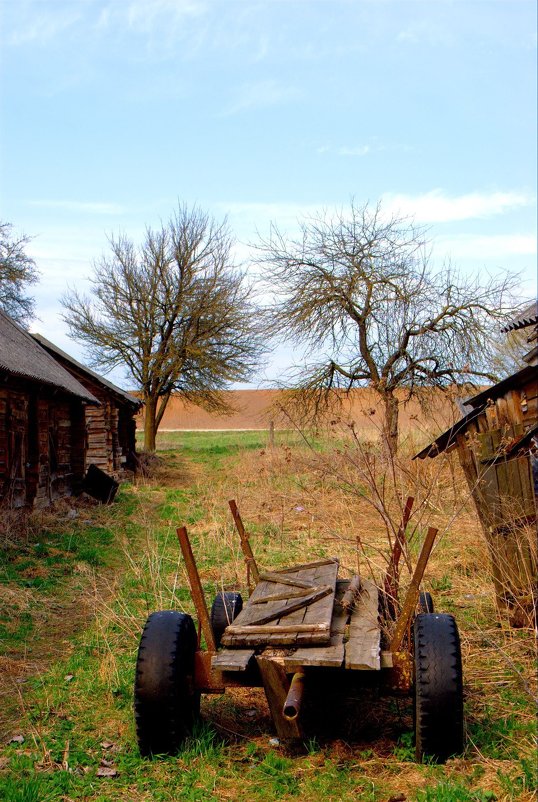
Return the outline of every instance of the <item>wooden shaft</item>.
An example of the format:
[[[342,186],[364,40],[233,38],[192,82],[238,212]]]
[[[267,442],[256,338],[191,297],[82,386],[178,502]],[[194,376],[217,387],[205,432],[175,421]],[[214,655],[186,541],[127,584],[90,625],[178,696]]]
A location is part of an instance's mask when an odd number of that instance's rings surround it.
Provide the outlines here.
[[[359,592],[360,591],[361,583],[360,577],[356,575],[357,576],[353,576],[341,600],[340,605],[343,610],[348,610],[352,607]]]
[[[399,651],[406,631],[417,604],[420,590],[420,586],[423,576],[438,530],[433,527],[429,527],[418,559],[416,567],[399,616],[397,620],[393,636],[390,645],[390,650],[393,652]]]
[[[410,518],[412,509],[414,502],[414,497],[408,496],[402,517],[402,521],[398,530],[387,572],[384,585],[385,592],[389,608],[390,617],[394,619],[399,586],[399,563],[400,559],[406,539],[405,531]]]
[[[256,624],[248,625],[237,625],[231,624],[226,631],[226,635],[235,636],[244,636],[260,634],[285,634],[304,633],[329,632],[329,627],[325,624],[309,624],[269,625],[271,624],[261,625]]]
[[[196,609],[199,622],[206,641],[207,647],[210,652],[216,652],[217,649],[202,586],[196,564],[192,551],[186,528],[182,527],[177,529],[177,534],[180,545],[187,570],[188,577],[191,589],[191,594]]]
[[[229,505],[234,521],[236,527],[240,537],[241,546],[248,568],[254,579],[256,585],[260,580],[258,568],[250,545],[248,536],[246,532],[239,512],[235,500],[229,500]]]

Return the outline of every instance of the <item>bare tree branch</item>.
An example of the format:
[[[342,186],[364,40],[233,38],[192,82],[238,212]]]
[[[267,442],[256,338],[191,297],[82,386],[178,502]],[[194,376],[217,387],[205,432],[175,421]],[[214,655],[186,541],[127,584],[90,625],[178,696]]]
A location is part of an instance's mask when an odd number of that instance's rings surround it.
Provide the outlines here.
[[[431,266],[426,231],[404,217],[386,217],[379,205],[358,207],[352,201],[350,209],[331,218],[324,214],[302,221],[298,239],[288,239],[272,224],[268,238],[257,243],[258,261],[263,267],[265,280],[275,293],[275,302],[269,312],[269,330],[305,347],[307,364],[300,373],[298,384],[309,398],[326,396],[328,388],[350,389],[366,382],[378,392],[385,408],[385,434],[391,447],[396,448],[398,433],[398,402],[394,392],[404,387],[411,397],[419,385],[446,387],[455,383],[494,380],[492,331],[513,311],[517,276],[507,273],[498,278],[475,279],[458,274],[449,264],[437,272]]]
[[[250,288],[241,272],[234,269],[231,256],[232,240],[226,223],[218,224],[199,209],[180,206],[174,216],[158,230],[147,229],[143,243],[137,246],[123,235],[110,238],[110,252],[95,263],[91,298],[80,296],[76,290],[70,291],[62,300],[66,311],[64,316],[73,337],[86,345],[94,365],[106,370],[125,365],[145,400],[145,448],[154,450],[156,433],[172,392],[180,392],[191,401],[208,409],[224,411],[228,409],[220,392],[228,383],[246,379],[257,364],[261,353],[261,341],[252,324],[255,319]]]
[[[22,325],[28,324],[34,315],[35,305],[34,300],[25,293],[28,285],[37,283],[39,279],[39,273],[34,260],[25,253],[25,248],[32,239],[24,235],[16,236],[13,232],[13,227],[10,223],[0,222],[0,305],[3,310]]]

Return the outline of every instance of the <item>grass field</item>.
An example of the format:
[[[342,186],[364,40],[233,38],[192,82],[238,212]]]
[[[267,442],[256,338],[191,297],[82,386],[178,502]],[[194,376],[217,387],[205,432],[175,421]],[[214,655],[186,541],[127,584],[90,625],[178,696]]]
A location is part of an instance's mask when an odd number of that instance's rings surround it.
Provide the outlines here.
[[[178,757],[142,761],[136,746],[132,710],[133,673],[140,632],[149,611],[172,608],[193,612],[175,533],[177,525],[188,526],[208,600],[220,589],[239,589],[246,595],[244,565],[227,507],[227,499],[236,498],[259,562],[268,567],[337,553],[345,571],[380,574],[379,552],[385,531],[363,485],[339,453],[331,453],[327,444],[312,452],[297,434],[278,433],[275,449],[268,448],[266,432],[163,433],[158,442],[160,460],[153,477],[122,485],[116,503],[109,508],[77,503],[6,526],[0,565],[0,799],[8,802],[202,800],[349,800],[439,802],[475,802],[535,799],[535,697],[533,633],[498,625],[485,549],[472,507],[459,503],[466,493],[456,465],[413,467],[407,473],[409,483],[430,482],[422,502],[417,538],[427,524],[439,526],[441,537],[430,561],[425,586],[434,595],[437,609],[456,614],[462,638],[467,736],[466,753],[443,766],[415,764],[412,742],[412,710],[409,702],[356,691],[344,700],[338,688],[307,708],[305,750],[292,756],[270,741],[275,736],[262,691],[245,689],[202,700],[203,722]]]

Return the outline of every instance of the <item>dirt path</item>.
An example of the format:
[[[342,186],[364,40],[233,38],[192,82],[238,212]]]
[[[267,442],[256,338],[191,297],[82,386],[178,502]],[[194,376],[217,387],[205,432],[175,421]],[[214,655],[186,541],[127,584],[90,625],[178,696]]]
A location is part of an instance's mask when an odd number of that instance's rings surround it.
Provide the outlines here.
[[[37,513],[30,532],[17,548],[13,544],[2,566],[0,591],[0,742],[9,740],[16,732],[31,680],[44,674],[58,660],[67,658],[74,650],[77,637],[91,626],[102,607],[114,595],[114,587],[126,567],[122,560],[115,523],[117,508],[88,507],[88,502],[70,500],[70,504],[61,503],[55,510],[47,510],[44,516],[44,525],[40,526],[40,517]],[[199,474],[198,466],[187,466],[183,460],[171,458],[159,468],[155,479],[141,477],[136,481],[145,485],[159,483],[170,488],[189,487]],[[87,557],[95,557],[96,565],[79,558],[77,554],[57,547],[58,531],[70,532],[73,541],[85,535],[85,526],[100,531],[109,527],[114,536],[110,543],[92,548],[91,537],[86,549]],[[66,518],[66,510],[77,511],[68,514],[73,518]],[[58,565],[49,566],[56,557]]]

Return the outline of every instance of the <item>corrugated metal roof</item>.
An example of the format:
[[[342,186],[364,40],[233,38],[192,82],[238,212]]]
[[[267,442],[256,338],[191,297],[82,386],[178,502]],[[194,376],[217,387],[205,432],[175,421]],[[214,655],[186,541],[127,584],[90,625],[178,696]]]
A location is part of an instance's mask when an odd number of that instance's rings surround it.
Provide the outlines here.
[[[54,357],[55,354],[64,359],[96,381],[137,407],[143,405],[141,400],[125,391],[105,378],[79,362],[43,336],[37,333],[33,333],[30,335]]]
[[[33,337],[14,321],[4,312],[0,309],[0,368],[13,375],[50,385],[93,404],[99,404],[98,399],[79,382],[33,339]]]

